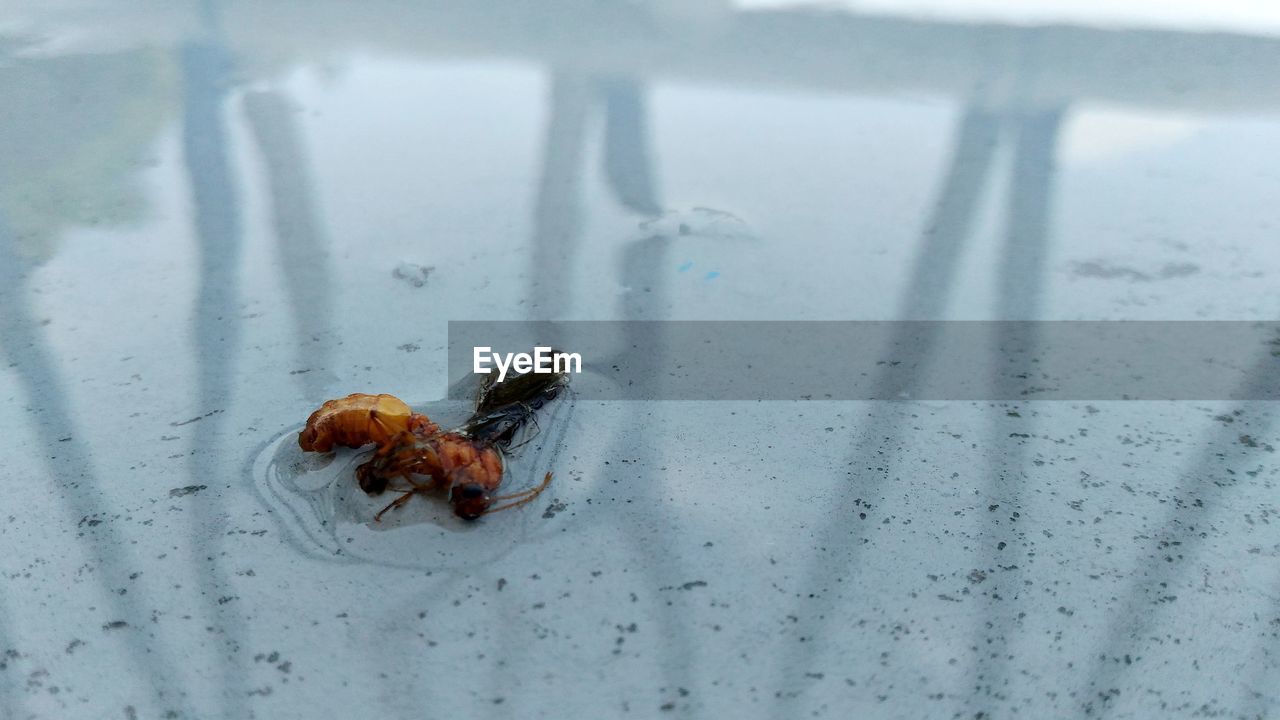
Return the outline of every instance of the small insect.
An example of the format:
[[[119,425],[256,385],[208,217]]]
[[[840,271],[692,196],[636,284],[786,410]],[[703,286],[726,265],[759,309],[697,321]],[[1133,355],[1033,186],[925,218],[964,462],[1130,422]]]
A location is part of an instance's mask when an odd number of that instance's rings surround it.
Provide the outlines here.
[[[390,395],[356,395],[328,402],[313,414],[298,439],[302,450],[328,452],[335,443],[355,447],[371,443],[379,446],[371,459],[356,468],[356,478],[362,490],[373,496],[390,489],[402,494],[374,516],[378,522],[386,512],[404,506],[415,494],[444,489],[456,515],[467,520],[529,503],[551,483],[552,473],[548,472],[537,487],[507,495],[495,495],[504,477],[504,452],[509,452],[517,432],[531,422],[537,431],[536,412],[559,395],[568,383],[563,373],[525,373],[497,384],[494,374],[482,378],[473,415],[454,430],[444,431],[424,415],[414,413],[404,402]]]
[[[383,445],[400,432],[409,431],[431,434],[440,429],[425,416],[414,413],[404,401],[388,394],[373,395],[354,393],[346,397],[327,401],[308,418],[305,428],[299,434],[299,445],[303,451],[330,452],[335,444],[355,448],[370,444]]]
[[[526,373],[515,376],[502,383],[496,383],[497,371],[492,371],[481,379],[474,414],[457,430],[463,434],[510,449],[510,444],[518,430],[531,422],[537,430],[536,412],[559,395],[568,385],[568,376],[563,373]]]
[[[420,437],[405,431],[380,449],[371,460],[357,468],[356,475],[362,489],[373,496],[387,489],[388,480],[402,479],[408,487],[397,488],[402,494],[374,516],[377,522],[387,511],[403,506],[413,495],[439,488],[446,489],[455,514],[464,519],[473,520],[485,514],[520,506],[534,499],[551,482],[552,474],[548,471],[539,487],[505,496],[494,496],[503,479],[504,460],[497,446],[456,432],[439,433],[428,437]],[[506,505],[492,507],[493,502],[513,501]],[[427,477],[427,482],[419,482],[416,477]]]
[[[498,382],[499,372],[495,369],[481,377],[476,403],[476,415],[505,406],[516,405],[528,406],[535,410],[559,395],[560,391],[568,385],[568,375],[562,372],[556,373],[537,373],[531,372],[515,375],[502,382]]]

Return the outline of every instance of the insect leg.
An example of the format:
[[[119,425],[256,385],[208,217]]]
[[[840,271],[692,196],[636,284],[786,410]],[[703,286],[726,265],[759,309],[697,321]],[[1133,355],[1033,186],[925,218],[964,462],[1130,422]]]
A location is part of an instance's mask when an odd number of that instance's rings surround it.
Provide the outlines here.
[[[515,450],[527,444],[536,438],[540,432],[540,427],[535,409],[526,403],[521,403],[523,410],[526,414],[527,419],[532,424],[531,429],[527,431],[523,440],[517,444],[508,448],[510,450]]]
[[[419,492],[419,487],[415,487],[406,491],[399,497],[380,510],[374,517],[375,522],[381,522],[382,515],[391,510],[402,506],[407,503],[412,496]]]
[[[369,409],[369,423],[371,428],[376,427],[381,441],[374,441],[372,432],[368,433],[370,442],[377,442],[377,444],[382,445],[388,442],[402,431],[390,426],[381,416],[376,409]]]

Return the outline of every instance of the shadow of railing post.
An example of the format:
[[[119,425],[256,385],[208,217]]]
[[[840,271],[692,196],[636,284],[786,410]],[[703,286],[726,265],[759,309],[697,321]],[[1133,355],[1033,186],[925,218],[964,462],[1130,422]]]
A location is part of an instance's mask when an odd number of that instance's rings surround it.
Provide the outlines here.
[[[649,237],[634,241],[624,248],[619,269],[619,283],[633,290],[622,296],[621,314],[626,324],[618,353],[641,352],[653,359],[655,367],[674,365],[662,359],[670,355],[671,349],[661,329],[662,323],[650,322],[667,312],[668,287],[661,277],[669,267],[670,238]],[[654,524],[673,529],[677,521],[667,513],[662,493],[664,486],[663,477],[647,477],[628,486],[634,501],[629,507],[645,508],[644,512],[628,516],[622,530],[634,553],[641,558],[647,586],[654,589],[677,587],[688,581],[682,554],[674,544],[686,536],[679,532],[645,532]],[[644,409],[649,399],[658,397],[660,377],[647,374],[635,378],[628,392],[632,399],[622,401],[627,409],[623,423],[604,457],[631,458],[624,467],[648,468],[651,472],[661,464],[658,450],[648,438],[659,437],[643,429],[654,420],[652,414]],[[653,604],[661,642],[659,666],[666,692],[676,698],[679,688],[699,686],[697,647],[692,641],[685,616],[672,604],[655,599]],[[681,717],[695,717],[699,714],[692,707],[680,708]]]
[[[9,670],[8,666],[12,661],[11,652],[17,652],[10,629],[10,618],[7,601],[3,591],[0,591],[0,717],[15,718],[25,716],[24,704],[18,700],[16,683],[14,679],[18,673]]]
[[[1268,432],[1276,423],[1275,402],[1250,402],[1250,398],[1272,397],[1279,360],[1264,349],[1241,385],[1235,410],[1226,414],[1233,422],[1218,422],[1201,441],[1199,452],[1181,475],[1181,482],[1169,494],[1176,502],[1167,502],[1168,510],[1145,536],[1150,540],[1148,551],[1129,572],[1128,591],[1116,595],[1118,607],[1108,614],[1110,619],[1100,636],[1102,642],[1081,692],[1084,713],[1104,717],[1109,709],[1110,692],[1125,674],[1143,670],[1143,655],[1139,647],[1149,629],[1155,626],[1169,603],[1173,582],[1182,574],[1207,534],[1201,527],[1220,507],[1223,496],[1238,485],[1255,482],[1249,475],[1231,470],[1234,459],[1227,457],[1224,449],[1238,446],[1244,459],[1256,455],[1267,446],[1256,441],[1242,442],[1240,429],[1252,408],[1259,425],[1250,428],[1253,435]],[[1127,654],[1132,662],[1120,662]]]
[[[196,366],[198,375],[197,408],[201,415],[233,402],[241,326],[239,299],[239,267],[243,239],[239,201],[233,179],[224,113],[231,80],[231,56],[217,39],[192,42],[183,47],[179,56],[183,82],[182,146],[192,200],[194,228],[199,250],[199,286],[195,310]],[[221,453],[222,413],[209,416],[193,437],[188,471],[194,484],[216,488],[191,507],[191,560],[210,620],[217,619],[226,638],[218,655],[221,666],[223,714],[228,717],[248,717],[247,663],[236,654],[243,652],[244,620],[233,602],[217,602],[231,583],[221,561],[222,527],[226,520],[225,482],[217,469],[221,464],[210,459]],[[203,5],[212,12],[212,0]]]
[[[660,212],[653,175],[651,149],[642,85],[630,78],[590,81],[578,75],[554,74],[547,136],[535,215],[529,318],[537,320],[564,319],[569,302],[572,263],[582,223],[582,174],[592,102],[603,102],[605,115],[603,146],[604,177],[620,203],[631,210],[649,216]],[[646,318],[651,306],[637,307],[639,294],[661,306],[661,291],[656,280],[665,254],[665,244],[651,237],[625,248],[620,272],[622,285],[639,282],[656,292],[627,295],[621,314],[631,320]],[[694,683],[693,646],[674,607],[659,602],[655,603],[662,646],[660,667],[669,690]],[[665,534],[645,537],[635,521],[621,528],[636,553],[645,557],[645,573],[652,587],[676,585],[683,564]],[[625,424],[604,456],[630,457],[636,467],[652,467],[653,447],[633,443],[644,423],[639,409],[630,405]],[[648,325],[631,323],[623,347],[644,342],[647,352],[661,354],[660,341],[643,329]],[[655,484],[641,481],[634,486],[639,506],[658,512],[661,507]]]
[[[895,446],[905,428],[898,401],[874,400],[861,438],[854,441],[850,461],[851,485],[847,488],[837,488],[828,523],[815,534],[815,554],[799,585],[812,595],[791,614],[798,618],[795,642],[779,653],[778,677],[782,697],[797,697],[814,684],[814,663],[826,647],[824,626],[838,623],[850,630],[858,625],[843,614],[826,578],[840,578],[857,563],[861,551],[860,534],[852,529],[859,515],[856,503],[862,498],[875,498],[892,471],[892,458],[882,457],[881,448]],[[932,212],[925,223],[922,240],[901,303],[900,320],[937,319],[942,315],[959,270],[959,257],[971,233],[995,153],[1000,127],[999,116],[973,105],[965,109],[957,127],[952,155]],[[910,389],[927,367],[922,363],[903,373],[887,367],[878,372],[872,387],[879,398],[893,398]],[[922,330],[907,322],[900,322],[894,334],[895,347],[910,347],[915,355],[924,359],[937,339],[934,322]],[[791,718],[790,710],[779,705],[775,717]],[[840,583],[850,593],[857,583]]]
[[[155,696],[147,699],[163,707],[170,698],[175,702],[168,709],[188,715],[186,692],[169,653],[161,644],[147,645],[143,629],[151,623],[150,611],[143,608],[147,595],[137,588],[129,594],[123,591],[136,564],[129,543],[109,519],[111,507],[99,503],[103,495],[90,452],[77,426],[65,386],[34,319],[28,302],[27,283],[36,265],[20,257],[4,217],[0,215],[0,297],[9,296],[0,308],[0,358],[14,370],[27,401],[40,410],[33,425],[51,482],[66,511],[64,521],[71,527],[90,519],[109,518],[92,526],[82,537],[97,580],[109,621],[122,620],[128,624],[127,633],[122,636],[131,663],[141,680],[136,687],[155,690]],[[0,635],[9,636],[4,626],[0,624]]]
[[[1008,118],[1014,138],[1004,243],[998,274],[997,325],[990,359],[993,396],[997,401],[1013,397],[1026,383],[1021,379],[1036,371],[1037,330],[1034,322],[1008,322],[1016,320],[1039,321],[1046,271],[1055,170],[1054,162],[1064,110],[1054,109],[1031,113],[1011,113]],[[992,406],[988,444],[989,477],[986,491],[988,498],[998,498],[1004,513],[987,512],[988,522],[980,537],[982,550],[978,556],[987,560],[987,568],[974,568],[983,571],[991,583],[982,595],[983,608],[976,629],[973,687],[980,693],[973,701],[992,717],[998,707],[984,704],[991,699],[1003,701],[1014,634],[1019,624],[1017,608],[1025,577],[1020,564],[1001,561],[1010,554],[999,549],[1000,520],[1021,511],[1027,454],[1022,442],[1010,442],[1007,420],[995,414],[999,404]],[[1020,433],[1029,434],[1035,421],[1032,413],[1018,413]]]
[[[644,85],[638,79],[617,77],[599,81],[599,86],[604,105],[604,131],[603,160],[605,176],[617,200],[628,209],[644,215],[655,216],[661,212],[653,166],[655,162],[649,128],[647,102]]]
[[[605,177],[619,202],[632,211],[651,218],[661,212],[654,176],[654,161],[643,86],[632,78],[617,78],[601,82],[605,114],[604,155]],[[669,289],[663,278],[669,264],[670,237],[647,237],[632,241],[622,249],[619,276],[620,286],[632,289],[621,296],[621,315],[626,324],[619,353],[642,352],[655,360],[655,366],[671,365],[663,361],[671,349],[658,324],[644,321],[666,318]],[[678,697],[678,688],[698,685],[696,646],[691,642],[685,619],[672,604],[656,601],[658,634],[662,639],[660,666],[667,693]],[[606,457],[631,457],[633,466],[654,469],[659,457],[652,443],[641,440],[648,415],[641,410],[647,398],[657,397],[661,379],[648,374],[634,379],[626,419]],[[641,518],[626,524],[625,533],[635,553],[645,558],[644,567],[650,588],[676,587],[685,581],[682,555],[671,541],[681,533],[645,534]],[[649,479],[631,485],[638,506],[652,514],[665,514],[660,481]],[[697,717],[697,713],[680,707],[682,717]],[[675,520],[668,517],[665,522],[669,527]]]
[[[295,330],[297,361],[300,373],[296,375],[308,400],[320,401],[325,385],[323,370],[328,370],[333,309],[330,259],[310,170],[310,159],[296,118],[297,110],[283,93],[274,90],[249,92],[244,97],[244,114],[265,170],[279,263]]]
[[[541,174],[534,209],[533,260],[530,281],[528,316],[543,319],[563,319],[571,297],[572,265],[581,230],[582,215],[581,183],[591,96],[590,84],[584,76],[558,71],[553,73]]]

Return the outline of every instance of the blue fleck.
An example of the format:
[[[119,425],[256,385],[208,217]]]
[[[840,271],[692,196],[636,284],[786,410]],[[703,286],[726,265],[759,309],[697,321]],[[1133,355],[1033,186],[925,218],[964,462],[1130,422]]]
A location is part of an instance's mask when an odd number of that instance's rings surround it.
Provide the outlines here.
[[[680,266],[679,265],[678,272],[685,272],[692,268],[694,263],[691,261],[687,261]]]
[[[721,274],[717,271],[711,271],[706,274],[705,280],[709,281],[716,278]]]

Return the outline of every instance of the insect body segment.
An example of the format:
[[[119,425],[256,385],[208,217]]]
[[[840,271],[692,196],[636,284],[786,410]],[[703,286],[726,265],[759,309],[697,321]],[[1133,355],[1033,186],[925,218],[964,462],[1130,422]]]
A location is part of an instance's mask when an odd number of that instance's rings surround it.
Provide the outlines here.
[[[448,490],[455,514],[466,519],[474,519],[488,511],[492,496],[502,482],[504,466],[502,457],[496,447],[453,432],[421,437],[405,431],[380,448],[373,458],[357,468],[356,473],[362,489],[375,495],[387,488],[388,481],[398,479],[408,484],[408,488],[399,488],[405,494],[382,511],[402,505],[412,494],[438,488]],[[428,477],[427,483],[418,482],[415,477]]]
[[[354,448],[369,444],[383,445],[399,432],[411,431],[426,434],[438,432],[439,428],[424,415],[415,414],[404,401],[388,394],[373,395],[354,393],[346,397],[328,401],[311,414],[304,429],[299,436],[299,445],[303,451],[330,452],[336,444]]]

